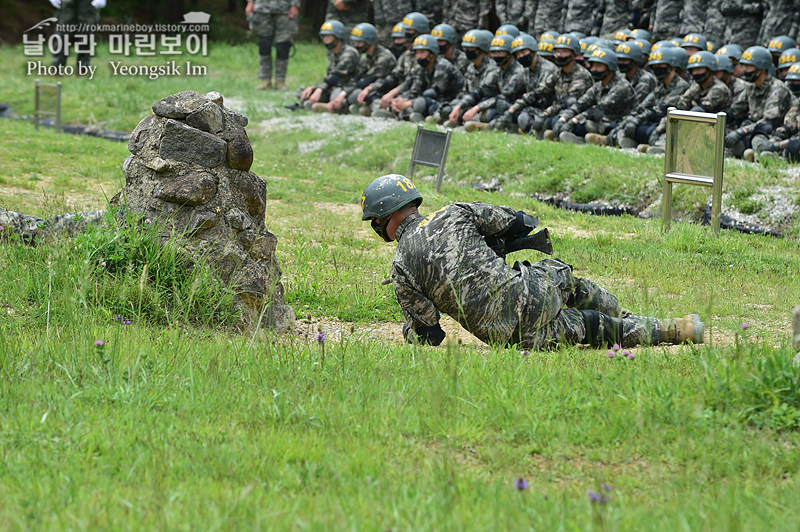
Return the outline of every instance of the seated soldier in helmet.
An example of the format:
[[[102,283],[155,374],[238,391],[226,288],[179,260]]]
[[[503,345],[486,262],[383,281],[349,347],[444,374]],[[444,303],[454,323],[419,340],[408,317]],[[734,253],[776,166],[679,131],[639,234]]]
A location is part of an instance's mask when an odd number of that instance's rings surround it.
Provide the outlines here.
[[[774,67],[777,69],[780,63],[779,60],[783,52],[797,47],[794,39],[786,35],[780,35],[782,36],[773,37],[766,46],[771,55]]]
[[[557,69],[546,77],[534,90],[524,93],[520,99],[528,106],[527,113],[520,113],[517,124],[522,131],[534,134],[539,138],[552,138],[552,127],[561,110],[574,104],[592,85],[592,76],[587,69],[576,62],[576,58],[581,52],[580,42],[574,35],[566,34],[557,37],[553,43],[554,55],[553,61]],[[515,112],[522,107],[523,103],[516,101],[509,110]],[[541,55],[543,41],[540,40],[539,55]]]
[[[791,105],[792,96],[785,84],[770,74],[773,68],[771,55],[765,47],[753,46],[742,53],[743,78],[751,83],[741,99],[733,104],[732,110],[735,115],[746,117],[737,128],[729,132],[725,138],[725,146],[737,157],[744,157],[752,162],[760,144],[769,140],[776,128],[782,124],[786,113]]]
[[[794,100],[783,121],[783,125],[777,128],[774,134],[768,141],[759,143],[757,156],[764,156],[779,154],[793,162],[800,161],[800,63],[794,63],[788,70],[784,80],[789,90],[794,95]]]
[[[495,61],[488,55],[493,34],[486,30],[471,29],[463,35],[461,46],[470,63],[465,75],[465,82],[461,92],[454,100],[443,105],[431,115],[432,120],[440,124],[444,123],[448,127],[455,127],[460,124],[463,111],[470,108],[478,102],[494,94],[498,86],[497,79],[500,71]]]
[[[495,35],[490,45],[490,55],[499,68],[496,85],[492,91],[494,95],[488,95],[464,112],[462,119],[465,123],[465,129],[469,132],[490,128],[490,123],[494,128],[502,127],[503,122],[497,121],[524,92],[527,74],[525,70],[516,60],[511,52],[511,44],[513,40],[509,35]]]
[[[322,82],[308,87],[300,87],[298,97],[303,105],[321,112],[327,110],[326,103],[330,100],[332,92],[348,83],[355,74],[359,63],[359,54],[354,48],[344,42],[346,36],[344,26],[340,21],[330,20],[323,23],[319,33],[327,50],[328,60],[328,65],[325,76]]]
[[[377,79],[387,75],[396,67],[397,61],[393,54],[387,49],[379,44],[377,31],[373,25],[368,23],[361,23],[353,27],[351,34],[351,42],[361,55],[356,73],[351,80],[342,87],[338,94],[334,94],[327,106],[327,110],[331,112],[345,112],[369,114],[369,107],[358,104],[357,97],[361,90]]]
[[[371,222],[373,229],[387,242],[398,241],[392,268],[392,280],[397,300],[405,317],[404,336],[408,341],[439,345],[446,336],[439,323],[441,313],[449,315],[483,342],[499,345],[517,345],[523,348],[543,349],[562,344],[589,344],[596,347],[618,344],[624,347],[664,343],[703,342],[704,326],[698,315],[692,314],[680,319],[659,319],[634,315],[622,308],[616,297],[590,280],[574,276],[571,266],[557,259],[547,259],[531,264],[526,261],[510,266],[505,259],[505,251],[496,251],[487,241],[510,243],[529,234],[538,221],[521,211],[482,203],[456,203],[424,216],[417,212],[423,198],[412,182],[402,175],[381,176],[367,186],[362,196],[362,220]]]
[[[525,69],[526,77],[524,94],[534,91],[548,76],[558,69],[554,64],[538,57],[538,44],[532,36],[525,34],[520,34],[512,43],[512,51],[518,63]],[[500,129],[516,132],[520,130],[518,123],[522,114],[529,115],[527,102],[520,96],[498,119],[501,125]],[[525,120],[529,122],[529,116]]]
[[[554,122],[553,132],[560,141],[578,144],[589,142],[602,145],[606,144],[606,135],[616,126],[626,113],[635,103],[635,96],[632,87],[625,77],[619,73],[616,55],[610,50],[599,48],[593,51],[588,59],[591,66],[591,73],[595,81],[594,85],[570,107],[561,111],[558,120]]]
[[[458,34],[454,28],[448,24],[439,24],[431,30],[431,34],[436,38],[439,46],[441,56],[452,63],[466,76],[466,71],[471,62],[466,56],[464,52],[457,47],[459,40]]]
[[[419,12],[412,12],[403,17],[402,28],[405,38],[405,50],[398,59],[396,67],[387,75],[374,81],[360,91],[357,97],[357,103],[370,106],[372,113],[385,116],[393,116],[389,109],[392,99],[396,96],[397,92],[391,95],[387,94],[409,77],[416,66],[416,61],[414,52],[411,48],[413,42],[417,35],[429,32],[429,24],[427,18]]]
[[[632,42],[626,42],[618,44],[615,51],[618,64],[619,72],[624,75],[633,88],[635,99],[635,105],[644,100],[648,94],[652,93],[656,86],[657,81],[654,75],[643,68],[644,61],[640,47]]]
[[[735,68],[731,57],[725,54],[715,54],[717,61],[717,68],[714,75],[723,82],[730,90],[732,95],[731,99],[732,103],[738,101],[747,88],[749,84],[740,78],[734,75]],[[736,122],[740,121],[741,117]]]
[[[413,70],[411,76],[386,95],[394,95],[391,104],[391,109],[399,119],[417,122],[421,121],[436,111],[440,105],[450,101],[459,94],[464,84],[463,76],[456,66],[440,56],[438,44],[435,38],[429,34],[423,34],[416,38],[412,46],[418,66]]]
[[[778,60],[778,64],[776,68],[776,75],[781,81],[785,81],[790,67],[794,64],[800,62],[800,49],[796,48],[791,48],[782,52]]]
[[[672,48],[665,47],[651,52],[648,62],[657,80],[657,84],[654,90],[646,96],[632,112],[624,117],[614,133],[608,135],[613,143],[623,148],[637,148],[644,153],[649,146],[650,136],[665,116],[669,107],[675,107],[683,94],[689,87],[688,83],[677,75],[676,69],[679,59]]]

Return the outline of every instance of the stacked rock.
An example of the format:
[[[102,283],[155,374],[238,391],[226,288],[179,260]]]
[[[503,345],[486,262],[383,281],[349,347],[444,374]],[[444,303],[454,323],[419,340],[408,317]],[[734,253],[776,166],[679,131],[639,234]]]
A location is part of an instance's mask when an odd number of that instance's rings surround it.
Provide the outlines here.
[[[158,224],[163,242],[180,242],[180,248],[194,264],[203,259],[214,267],[221,282],[230,285],[243,316],[242,326],[254,325],[260,318],[263,325],[280,330],[288,327],[294,319],[293,311],[285,302],[280,278],[281,272],[275,257],[277,238],[265,228],[266,182],[250,170],[253,160],[253,151],[246,132],[247,118],[224,107],[222,94],[215,92],[204,94],[193,91],[183,91],[157,101],[152,106],[153,113],[142,120],[131,134],[128,146],[131,153],[123,165],[126,182],[119,200],[129,211]]]

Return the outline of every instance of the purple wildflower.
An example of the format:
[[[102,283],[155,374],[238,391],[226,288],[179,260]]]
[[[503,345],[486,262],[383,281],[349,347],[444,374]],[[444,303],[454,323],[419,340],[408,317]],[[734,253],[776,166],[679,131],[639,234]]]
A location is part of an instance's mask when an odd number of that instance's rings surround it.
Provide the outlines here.
[[[615,354],[616,353],[612,350],[609,350],[608,352],[608,356],[609,358],[613,358]]]
[[[98,347],[102,347],[104,344],[105,343],[101,340],[99,339],[95,341],[95,346]]]
[[[122,321],[123,317],[119,314],[114,317],[115,322],[116,321]]]
[[[318,333],[316,338],[319,343],[323,344],[325,340],[325,333],[323,332],[319,332],[321,333]]]
[[[0,231],[4,230],[4,226],[0,225]]]
[[[528,489],[529,485],[528,481],[521,477],[516,479],[515,484],[515,488],[520,491],[522,491]]]
[[[525,350],[523,350],[522,353],[523,356],[528,356],[529,352],[527,349]]]
[[[150,218],[146,218],[145,222],[148,224],[152,223]]]
[[[615,352],[620,350],[621,348],[619,344],[617,343],[616,343],[612,346],[612,350],[615,351]]]
[[[604,482],[602,484],[602,491],[611,492],[613,489],[613,487]]]
[[[600,503],[604,500],[602,495],[592,490],[587,490],[587,493],[591,502],[594,503]]]
[[[131,323],[131,321],[129,320],[124,320],[123,323],[125,325],[130,325]]]
[[[107,264],[106,261],[102,261],[100,264],[101,267],[106,267]]]
[[[627,356],[630,360],[633,360],[635,358],[635,354],[627,350],[626,350],[623,352],[623,356]]]
[[[741,330],[745,330],[749,328],[749,323],[745,322],[741,324],[740,327]]]

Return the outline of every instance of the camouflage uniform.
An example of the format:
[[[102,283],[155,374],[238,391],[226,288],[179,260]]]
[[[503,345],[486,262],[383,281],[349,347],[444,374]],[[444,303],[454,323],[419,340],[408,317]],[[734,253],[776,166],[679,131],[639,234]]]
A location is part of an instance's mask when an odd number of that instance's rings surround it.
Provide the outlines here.
[[[557,1],[540,0],[536,11],[534,23],[537,31],[541,32],[558,28],[559,29],[563,27],[562,20],[566,12],[566,7],[564,3]]]
[[[348,104],[357,104],[356,98],[362,89],[379,79],[390,74],[397,64],[397,60],[391,52],[380,44],[376,44],[374,52],[371,56],[366,53],[362,54],[360,58],[356,73],[350,81],[344,85],[343,89],[348,96]]]
[[[654,90],[648,94],[636,107],[632,113],[623,119],[623,124],[629,121],[634,121],[637,125],[635,138],[627,137],[639,144],[650,142],[650,136],[665,116],[669,107],[677,107],[679,100],[689,87],[689,83],[675,73],[668,86],[658,80]],[[616,145],[624,145],[623,139],[626,135],[623,126],[617,130],[614,140]]]
[[[677,107],[684,110],[690,110],[695,107],[702,107],[704,113],[715,113],[724,111],[731,105],[732,97],[730,89],[721,81],[713,77],[706,89],[703,89],[700,84],[692,83],[689,88],[680,98]]]
[[[375,25],[380,40],[384,45],[389,46],[392,41],[391,33],[394,25],[403,20],[404,16],[414,10],[414,4],[412,0],[373,0],[374,17]],[[366,22],[365,20],[359,22]]]
[[[496,14],[502,24],[512,24],[517,27],[520,31],[530,33],[534,28],[534,21],[528,19],[529,11],[529,5],[532,0],[495,0],[495,6]],[[537,2],[533,0],[534,6]]]
[[[379,110],[379,100],[381,96],[398,86],[402,82],[408,78],[417,66],[414,51],[410,50],[406,50],[397,60],[395,68],[387,75],[371,83],[372,90],[371,90],[368,98],[372,105],[372,112]]]
[[[329,0],[326,15],[326,20],[338,20],[343,23],[345,27],[346,35],[349,36],[353,27],[360,23],[369,21],[369,0],[343,0],[343,3],[350,8],[341,11],[334,6],[335,0]]]
[[[681,19],[681,14],[684,2],[681,0],[656,0],[655,4],[653,26],[653,41],[665,40],[678,35],[680,33]]]
[[[721,12],[718,4],[714,3],[710,3],[708,6],[705,17],[704,35],[708,41],[715,43],[718,47],[725,43],[725,35],[727,22],[725,17]]]
[[[724,41],[727,43],[734,43],[738,44],[744,48],[757,44],[764,8],[762,3],[757,1],[739,0],[723,0],[720,5],[720,12],[726,17],[726,31]]]
[[[635,101],[632,105],[642,102],[648,95],[652,93],[658,83],[658,81],[653,74],[641,67],[638,66],[633,76],[629,81],[633,89],[635,97]]]
[[[438,326],[440,313],[448,314],[483,342],[505,345],[516,344],[523,348],[547,348],[559,343],[590,343],[596,346],[618,342],[623,346],[658,343],[662,336],[657,319],[634,316],[618,319],[621,309],[617,298],[591,281],[573,276],[571,267],[559,260],[545,259],[534,264],[518,263],[511,267],[488,247],[483,237],[502,234],[512,227],[516,219],[516,212],[509,208],[479,203],[455,203],[424,217],[415,213],[403,220],[396,231],[397,246],[392,267],[392,278],[396,297],[404,315],[406,337],[411,339],[425,329]],[[617,326],[616,334],[607,334],[612,323]]]
[[[569,0],[567,7],[563,30],[568,33],[575,31],[581,32],[587,35],[593,34],[595,27],[595,19],[597,11],[602,4],[601,0]]]
[[[529,68],[525,69],[527,76],[525,86],[525,93],[513,103],[514,113],[507,112],[501,117],[502,122],[500,126],[507,130],[516,130],[522,119],[523,132],[527,132],[529,128],[531,113],[537,113],[541,114],[541,110],[537,110],[528,109],[529,106],[523,98],[524,94],[533,92],[547,77],[559,69],[552,63],[541,57],[537,57],[533,69]],[[525,117],[521,118],[524,113]]]
[[[522,96],[526,87],[527,70],[512,57],[505,69],[499,69],[496,86],[493,90],[494,95],[485,98],[476,105],[481,109],[476,118],[480,117],[481,122],[492,122],[497,118],[503,116],[513,102]],[[508,129],[508,124],[499,122],[492,125]]]
[[[603,5],[603,16],[600,31],[600,36],[609,35],[613,35],[616,31],[627,27],[631,16],[631,2],[628,0],[604,0]]]
[[[678,36],[683,36],[690,33],[704,34],[704,30],[706,23],[706,15],[708,7],[708,0],[685,0],[682,15],[682,22]],[[717,45],[720,46],[724,43],[717,42]]]
[[[761,26],[757,44],[764,45],[770,41],[774,37],[782,35],[791,35],[793,24],[797,22],[798,15],[800,15],[800,3],[796,0],[771,0],[765,4],[766,10]]]
[[[768,76],[760,88],[751,83],[745,93],[745,97],[736,102],[732,110],[736,116],[747,116],[742,123],[751,132],[742,139],[744,146],[733,150],[735,155],[741,156],[744,149],[751,146],[758,151],[761,143],[767,140],[773,133],[775,129],[784,123],[784,118],[792,104],[792,96],[786,85],[776,78]]]
[[[616,124],[633,105],[635,95],[632,87],[623,74],[615,72],[606,86],[600,81],[595,82],[589,90],[578,99],[577,103],[567,109],[561,111],[560,116],[566,119],[566,123],[562,123],[553,131],[572,131],[581,137],[587,133],[605,133]],[[573,122],[573,118],[577,118],[578,124]]]
[[[522,99],[529,107],[528,112],[531,116],[533,122],[527,127],[522,128],[526,131],[530,130],[541,137],[545,128],[550,127],[562,109],[576,103],[578,98],[588,91],[593,84],[593,78],[587,69],[575,62],[569,74],[565,74],[562,68],[556,67],[555,71],[546,77],[542,83],[534,90],[523,94]]]
[[[432,70],[425,69],[418,65],[412,72],[411,76],[402,82],[398,87],[398,97],[408,100],[413,100],[420,97],[425,99],[425,110],[414,109],[410,108],[400,114],[400,118],[406,118],[415,110],[426,116],[435,112],[439,106],[454,99],[461,91],[464,85],[464,77],[455,65],[442,57],[437,56],[435,65]]]
[[[468,68],[472,64],[469,59],[467,59],[466,55],[461,49],[454,45],[450,57],[446,59],[455,65],[464,76]]]
[[[276,83],[285,83],[293,37],[298,29],[298,16],[290,20],[288,13],[292,6],[299,8],[300,0],[255,0],[253,12],[248,19],[249,26],[252,33],[258,37],[259,55],[258,79],[270,81],[272,77],[272,58],[271,51],[273,44],[276,49],[276,58],[275,73]]]
[[[445,0],[443,5],[442,22],[450,25],[454,27],[459,35],[463,35],[467,31],[471,29],[484,29],[487,23],[488,17],[492,7],[492,0]]]
[[[328,58],[328,64],[325,76],[322,82],[314,86],[323,90],[323,94],[320,100],[323,103],[328,102],[331,97],[331,93],[334,89],[343,87],[351,82],[357,71],[360,60],[360,54],[355,48],[349,45],[342,43],[341,47],[338,54],[334,54],[333,50],[326,50]]]
[[[446,2],[443,0],[415,0],[414,3],[415,9],[409,10],[410,11],[417,11],[426,16],[431,28],[441,22],[447,22],[443,20],[443,14]]]
[[[58,20],[58,24],[70,25],[91,24],[96,24],[99,20],[99,11],[91,5],[91,0],[63,0],[60,8],[56,11],[55,15]],[[89,35],[83,32],[75,32],[67,34],[60,31],[55,33],[61,37],[60,43],[65,43],[76,44],[76,37],[81,36],[80,39],[89,38]],[[55,66],[61,66],[66,65],[67,59],[67,51],[62,45],[60,53],[54,54],[52,64]],[[88,66],[90,62],[90,55],[86,53],[80,53],[77,57],[78,64]],[[84,42],[88,46],[88,40]],[[80,45],[85,46],[83,42]]]
[[[498,85],[498,80],[501,71],[494,60],[486,54],[477,68],[471,61],[464,78],[465,82],[462,91],[454,100],[440,108],[435,114],[436,122],[441,123],[447,120],[450,113],[455,106],[460,105],[462,112],[467,110],[485,98],[497,95]]]

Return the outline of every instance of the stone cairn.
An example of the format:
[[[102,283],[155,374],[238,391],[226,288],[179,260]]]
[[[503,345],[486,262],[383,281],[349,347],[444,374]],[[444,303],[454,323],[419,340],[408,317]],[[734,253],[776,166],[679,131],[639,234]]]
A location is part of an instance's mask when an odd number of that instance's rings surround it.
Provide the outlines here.
[[[122,166],[127,181],[118,200],[130,214],[152,219],[161,232],[162,243],[180,241],[180,249],[195,264],[201,257],[216,269],[219,280],[233,289],[237,306],[242,312],[242,327],[259,323],[277,330],[288,328],[294,320],[293,310],[285,303],[283,287],[280,282],[281,271],[275,257],[277,238],[265,228],[266,182],[250,170],[253,160],[253,151],[245,130],[248,118],[224,107],[222,94],[215,92],[204,94],[192,91],[183,91],[157,101],[152,106],[153,113],[142,120],[131,134],[128,146],[131,153]]]

